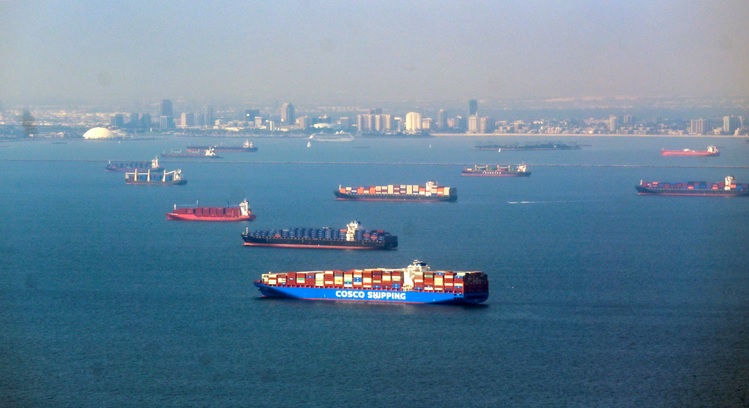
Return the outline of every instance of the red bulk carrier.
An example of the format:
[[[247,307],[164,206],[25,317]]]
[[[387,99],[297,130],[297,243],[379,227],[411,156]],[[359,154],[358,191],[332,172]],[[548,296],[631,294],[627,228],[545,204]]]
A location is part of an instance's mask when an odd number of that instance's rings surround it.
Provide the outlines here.
[[[695,150],[689,149],[675,150],[671,150],[661,149],[661,156],[698,156],[705,157],[718,156],[720,153],[718,149],[715,145],[709,145],[706,150]]]
[[[173,212],[167,213],[167,220],[194,221],[223,222],[252,221],[257,217],[251,211],[248,201],[245,198],[238,206],[228,207],[178,207],[175,203]]]

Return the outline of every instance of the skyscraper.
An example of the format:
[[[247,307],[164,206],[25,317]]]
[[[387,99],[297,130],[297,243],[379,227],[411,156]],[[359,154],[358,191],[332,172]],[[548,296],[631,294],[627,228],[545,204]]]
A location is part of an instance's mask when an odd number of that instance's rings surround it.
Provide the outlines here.
[[[406,114],[405,125],[405,130],[408,132],[415,133],[421,130],[421,115],[416,112],[410,112]]]
[[[168,99],[164,99],[162,102],[161,107],[160,116],[167,116],[172,117],[173,115],[173,110],[172,101]]]
[[[478,111],[478,101],[474,99],[470,100],[469,101],[469,116],[472,116],[477,115]]]
[[[281,112],[281,121],[283,125],[293,125],[295,122],[295,115],[294,106],[290,103],[287,102],[282,105]]]

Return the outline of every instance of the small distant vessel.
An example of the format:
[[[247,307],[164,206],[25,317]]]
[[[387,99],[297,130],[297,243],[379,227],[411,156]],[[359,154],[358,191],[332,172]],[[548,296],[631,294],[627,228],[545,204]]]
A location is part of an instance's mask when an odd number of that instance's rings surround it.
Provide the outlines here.
[[[163,169],[160,165],[157,156],[153,160],[149,161],[109,161],[105,169],[106,171],[115,172],[133,172],[136,170],[143,172],[150,170],[154,172],[163,171]]]
[[[661,156],[699,156],[704,157],[719,156],[720,153],[718,149],[715,145],[709,145],[706,150],[695,150],[689,149],[675,150],[671,150],[661,149]]]
[[[427,181],[425,185],[393,185],[346,187],[340,186],[334,193],[338,200],[380,201],[446,201],[453,202],[457,200],[457,189],[452,187],[440,186],[434,181]]]
[[[197,221],[220,222],[253,221],[256,217],[251,211],[248,201],[245,198],[238,206],[226,207],[201,207],[197,206],[179,207],[175,204],[172,212],[166,214],[168,220]]]
[[[314,300],[397,303],[462,305],[479,304],[487,300],[489,295],[489,285],[488,276],[482,271],[472,271],[433,270],[425,263],[415,259],[412,264],[404,268],[370,268],[343,270],[338,269],[275,273],[271,272],[260,275],[261,279],[254,282],[263,297]]]
[[[500,177],[527,177],[532,174],[527,169],[527,164],[520,164],[516,166],[508,165],[496,165],[484,164],[482,165],[476,164],[472,167],[469,167],[462,170],[461,175],[466,176]]]
[[[187,149],[197,149],[204,150],[213,149],[214,152],[256,152],[258,149],[252,141],[246,140],[241,146],[231,145],[223,145],[223,143],[216,145],[208,146],[202,145],[204,146],[197,145],[187,146]]]
[[[536,150],[580,150],[582,147],[576,143],[548,142],[537,143],[521,144],[517,143],[505,144],[488,143],[484,144],[477,144],[474,148],[478,150],[490,150],[500,152],[504,150],[512,151],[517,150],[527,150],[531,151]]]
[[[636,189],[639,195],[687,196],[703,196],[726,197],[749,196],[749,184],[741,184],[737,183],[732,175],[728,175],[722,182],[714,182],[710,183],[702,181],[696,182],[668,182],[652,181],[646,182],[641,180]]]
[[[143,185],[183,185],[187,183],[187,180],[182,177],[182,173],[180,169],[174,170],[169,172],[165,171],[153,172],[150,169],[144,172],[140,172],[137,170],[133,172],[125,172],[125,180],[126,184]]]
[[[304,228],[296,227],[280,229],[250,231],[246,229],[242,236],[245,246],[255,246],[293,248],[338,249],[389,250],[396,249],[398,245],[397,237],[382,230],[364,230],[358,221],[352,221],[343,229],[335,229],[330,227],[314,228]]]
[[[355,140],[354,136],[350,133],[343,131],[339,131],[334,133],[326,133],[322,132],[313,134],[308,137],[309,141],[316,142],[350,142]]]
[[[221,158],[221,156],[217,155],[213,147],[210,147],[206,149],[198,148],[188,148],[184,151],[180,150],[172,150],[169,152],[164,152],[160,155],[165,158]]]
[[[309,141],[307,141],[306,147],[309,148],[311,147],[311,142]]]

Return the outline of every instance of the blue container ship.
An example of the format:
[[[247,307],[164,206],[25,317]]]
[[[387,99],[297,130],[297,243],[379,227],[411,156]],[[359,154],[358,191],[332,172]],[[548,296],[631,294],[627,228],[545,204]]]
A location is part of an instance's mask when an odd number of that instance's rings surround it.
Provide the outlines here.
[[[489,284],[487,275],[479,271],[458,271],[432,270],[423,262],[416,260],[410,265],[401,269],[380,268],[341,270],[325,270],[270,273],[262,274],[261,279],[254,282],[263,297],[354,302],[364,302],[467,305],[479,304],[487,300],[489,295]]]

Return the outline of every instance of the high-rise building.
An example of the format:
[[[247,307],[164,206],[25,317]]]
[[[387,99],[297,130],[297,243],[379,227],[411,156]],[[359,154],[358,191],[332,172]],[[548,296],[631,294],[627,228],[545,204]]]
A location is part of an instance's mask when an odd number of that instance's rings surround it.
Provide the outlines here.
[[[435,127],[440,130],[446,129],[447,127],[447,118],[448,114],[444,109],[440,109],[437,114],[437,118],[436,120]]]
[[[728,134],[733,134],[741,125],[739,117],[731,115],[732,116],[723,116],[723,133]]]
[[[478,101],[474,99],[470,100],[469,101],[469,116],[474,116],[478,114]]]
[[[160,116],[173,116],[173,110],[172,101],[168,99],[164,99],[162,102],[161,107]]]
[[[286,125],[295,124],[295,112],[293,104],[287,102],[282,105],[281,112],[281,124]]]
[[[406,114],[405,121],[405,128],[406,132],[410,132],[413,133],[417,132],[421,130],[421,115],[416,112],[410,112]]]
[[[208,127],[212,128],[214,124],[214,117],[213,108],[210,106],[205,106],[202,111],[202,125]]]
[[[150,113],[143,113],[140,118],[140,127],[144,129],[148,129],[151,128],[152,124],[152,118]]]
[[[124,127],[125,122],[124,121],[124,115],[120,113],[113,115],[110,121],[111,126],[116,127]]]
[[[618,127],[618,119],[616,115],[610,115],[608,122],[608,128],[609,132],[614,133],[617,131]]]
[[[181,126],[184,127],[190,127],[195,126],[195,117],[194,113],[189,113],[183,112],[181,115]]]
[[[690,124],[689,133],[692,134],[701,135],[705,133],[705,120],[701,118],[699,119],[694,119],[690,120]]]

